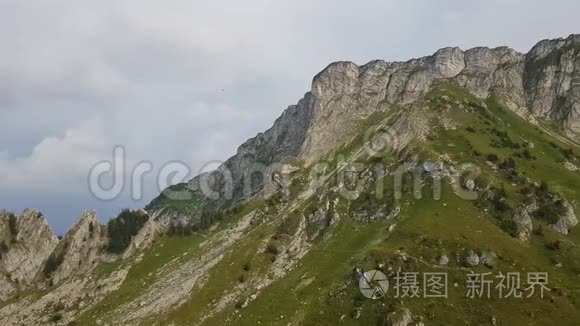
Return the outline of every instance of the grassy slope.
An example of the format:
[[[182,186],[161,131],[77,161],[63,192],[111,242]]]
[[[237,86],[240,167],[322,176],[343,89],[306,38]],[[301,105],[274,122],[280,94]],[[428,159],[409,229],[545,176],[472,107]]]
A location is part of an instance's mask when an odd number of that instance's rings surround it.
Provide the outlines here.
[[[497,226],[493,219],[470,202],[459,199],[449,187],[444,187],[441,201],[431,199],[427,192],[422,200],[412,200],[407,194],[401,203],[402,210],[393,233],[386,231],[391,222],[380,221],[369,224],[357,224],[348,217],[348,207],[341,207],[344,217],[333,231],[333,236],[317,243],[296,268],[285,277],[266,288],[257,299],[241,310],[232,305],[207,320],[204,324],[275,325],[301,324],[308,325],[349,324],[382,324],[388,312],[405,305],[416,315],[422,316],[427,325],[472,324],[489,324],[493,315],[502,325],[580,324],[580,301],[577,296],[580,252],[575,245],[565,245],[557,251],[547,249],[545,245],[558,239],[580,243],[580,231],[577,227],[566,237],[546,230],[542,236],[534,236],[530,242],[523,243],[510,237]],[[551,187],[570,200],[578,200],[580,175],[564,168],[561,148],[569,148],[506,110],[492,99],[486,100],[487,110],[466,112],[454,103],[482,102],[457,89],[448,88],[432,93],[430,105],[436,114],[443,113],[458,125],[456,130],[437,129],[430,140],[418,145],[419,152],[426,157],[447,152],[456,162],[474,162],[483,167],[494,183],[505,184],[513,202],[520,203],[516,185],[512,187],[503,175],[485,166],[483,156],[495,152],[502,160],[509,157],[517,150],[490,146],[496,136],[490,132],[491,127],[506,132],[514,142],[533,142],[535,147],[530,151],[536,159],[515,158],[519,172],[535,181],[547,180]],[[276,232],[276,226],[265,224],[257,227],[225,254],[224,259],[211,270],[205,287],[195,289],[188,303],[166,315],[153,317],[144,324],[167,324],[188,325],[199,320],[224,293],[237,285],[242,274],[247,278],[263,277],[270,263],[268,253],[257,253],[259,246]],[[541,271],[550,273],[550,286],[566,289],[563,297],[550,293],[545,299],[465,299],[465,270],[455,257],[466,250],[491,250],[501,257],[494,271]],[[375,268],[379,262],[406,271],[447,271],[450,278],[450,299],[394,299],[391,292],[385,299],[374,301],[362,299],[356,286],[347,284],[354,266]],[[164,238],[131,271],[131,275],[122,287],[79,320],[82,325],[94,323],[94,316],[98,316],[141,292],[148,275],[188,250],[193,256],[199,240],[197,235],[190,238]],[[442,253],[447,253],[452,260],[447,267],[436,266],[435,259]],[[411,258],[405,262],[398,258],[397,250],[403,249]],[[342,152],[353,153],[355,146],[344,146]],[[440,100],[444,94],[453,104],[447,107],[447,100]],[[555,262],[563,262],[563,268],[554,268]],[[476,267],[475,271],[490,271],[484,267]],[[247,262],[251,267],[248,272],[243,267]],[[466,131],[467,126],[473,128],[475,132]],[[357,137],[351,144],[359,143]],[[459,287],[451,286],[456,281]]]

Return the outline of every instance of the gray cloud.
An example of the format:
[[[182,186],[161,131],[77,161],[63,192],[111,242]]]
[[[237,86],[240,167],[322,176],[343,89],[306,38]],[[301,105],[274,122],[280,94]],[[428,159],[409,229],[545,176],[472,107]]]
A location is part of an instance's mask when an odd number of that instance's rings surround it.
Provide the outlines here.
[[[91,197],[86,182],[87,170],[97,161],[110,158],[114,144],[124,145],[131,161],[149,160],[158,165],[170,160],[181,160],[189,163],[194,171],[208,160],[223,159],[232,154],[241,142],[268,127],[287,105],[295,103],[309,88],[312,76],[332,61],[347,60],[364,63],[373,59],[403,60],[428,54],[443,46],[455,45],[463,47],[508,45],[525,52],[539,39],[564,36],[580,30],[576,15],[580,8],[576,1],[545,2],[516,0],[476,2],[454,1],[383,1],[301,0],[289,2],[261,0],[235,1],[170,1],[106,0],[90,3],[67,0],[41,1],[0,0],[0,36],[3,46],[0,57],[0,207],[12,209],[35,207],[44,211],[54,226],[62,232],[83,208],[97,208],[104,219],[121,207],[140,207],[155,194],[154,180],[148,179],[148,197],[140,202],[132,202],[126,193],[115,202],[101,202]]]

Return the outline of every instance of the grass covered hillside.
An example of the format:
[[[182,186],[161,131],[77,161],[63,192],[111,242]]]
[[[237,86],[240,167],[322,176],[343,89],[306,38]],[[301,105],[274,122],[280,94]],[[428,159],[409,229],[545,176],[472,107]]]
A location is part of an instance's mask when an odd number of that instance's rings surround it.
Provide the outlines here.
[[[87,308],[67,307],[63,313],[79,311],[71,324],[86,325],[129,324],[154,325],[406,325],[411,323],[429,325],[540,325],[544,324],[575,325],[580,323],[580,228],[574,227],[580,188],[579,149],[575,144],[541,123],[533,124],[509,111],[493,97],[481,100],[454,86],[443,85],[433,91],[419,103],[375,115],[360,125],[361,133],[324,160],[326,164],[315,191],[309,177],[317,164],[307,165],[292,173],[289,195],[256,196],[227,212],[213,225],[186,233],[162,235],[135,263],[117,262],[101,265],[92,277],[104,278],[127,269],[125,280],[95,305]],[[391,134],[401,117],[412,114],[416,126],[430,126],[409,142],[386,155],[370,155],[365,149],[368,131]],[[374,300],[364,297],[359,290],[361,272],[380,269],[388,278],[391,287],[382,298]],[[443,273],[447,275],[447,298],[424,298],[424,273]],[[498,298],[499,277],[509,274],[521,276],[519,289],[523,297]],[[491,297],[470,296],[469,275],[482,275],[494,280],[490,290]],[[528,298],[528,273],[548,273],[548,283],[542,299],[539,292]],[[417,284],[396,288],[402,273],[417,278]],[[351,173],[349,165],[338,163],[337,158],[361,164],[356,172]],[[460,198],[466,193],[477,192],[477,198]]]

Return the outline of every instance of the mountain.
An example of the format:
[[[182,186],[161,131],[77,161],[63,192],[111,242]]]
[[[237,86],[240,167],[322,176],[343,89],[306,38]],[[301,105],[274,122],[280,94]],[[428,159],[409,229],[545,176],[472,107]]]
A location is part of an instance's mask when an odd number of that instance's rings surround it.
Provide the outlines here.
[[[580,34],[540,42],[524,55],[506,47],[469,49],[445,48],[428,57],[393,63],[377,60],[361,66],[348,62],[333,63],[313,78],[312,88],[297,104],[287,108],[270,129],[243,143],[235,154],[214,171],[166,189],[143,210],[122,212],[106,225],[99,225],[93,211],[84,213],[72,229],[58,241],[39,212],[25,211],[19,216],[4,211],[0,216],[0,300],[0,321],[7,325],[182,325],[203,324],[270,325],[371,324],[390,325],[509,324],[520,325],[557,323],[576,326],[580,321],[580,299],[577,286],[580,273],[580,234],[577,225],[580,173]],[[472,297],[474,286],[469,277],[484,274],[498,283],[504,275],[521,275],[521,289],[512,290],[510,298],[480,297],[486,289]],[[391,286],[383,298],[368,299],[360,289],[372,269],[384,273]],[[429,273],[446,274],[448,298],[409,298],[423,293]],[[549,280],[545,293],[527,296],[533,279],[539,273],[547,273]],[[417,281],[394,289],[402,273]],[[517,299],[518,290],[526,295]]]

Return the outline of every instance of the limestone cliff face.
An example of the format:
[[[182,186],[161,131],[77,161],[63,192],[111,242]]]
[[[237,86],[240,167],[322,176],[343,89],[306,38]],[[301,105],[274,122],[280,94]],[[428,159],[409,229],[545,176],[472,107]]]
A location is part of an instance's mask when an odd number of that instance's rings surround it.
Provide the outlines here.
[[[524,76],[524,85],[528,107],[531,113],[537,116],[558,121],[574,133],[580,133],[580,35],[572,35],[565,39],[549,40],[541,41],[530,51],[526,57]]]
[[[288,158],[295,158],[299,156],[303,144],[312,120],[313,104],[314,95],[309,92],[296,104],[287,108],[270,129],[248,140],[239,147],[236,154],[216,169],[219,173],[215,176],[211,173],[207,173],[194,177],[187,186],[202,200],[206,199],[205,195],[201,193],[200,182],[207,182],[212,189],[220,193],[221,199],[226,191],[223,171],[228,171],[227,174],[234,182],[231,193],[234,200],[244,198],[244,190],[241,182],[246,174],[251,174],[252,169],[258,166],[266,166],[283,161]],[[170,224],[177,220],[181,223],[191,219],[198,220],[200,214],[190,211],[186,216],[173,210],[154,209],[150,212],[161,224],[166,225]],[[254,183],[246,192],[252,194],[261,190],[262,182]],[[208,176],[207,181],[201,180]]]
[[[539,42],[528,54],[521,54],[507,47],[489,48],[481,47],[463,51],[457,48],[445,48],[438,51],[434,55],[401,63],[390,63],[382,61],[374,61],[360,67],[350,62],[333,63],[314,78],[312,89],[313,103],[310,123],[299,157],[311,161],[336,148],[353,129],[355,122],[367,117],[375,111],[388,110],[394,105],[404,105],[414,102],[431,90],[433,85],[439,82],[454,82],[480,97],[496,96],[517,114],[531,119],[538,118],[557,121],[571,133],[580,133],[580,35],[572,35],[565,39],[547,40]]]
[[[9,212],[0,211],[0,300],[5,300],[13,295],[17,291],[34,288],[42,288],[48,285],[57,285],[68,279],[86,274],[101,262],[119,259],[126,259],[147,248],[157,238],[161,225],[149,217],[147,222],[132,239],[127,249],[120,255],[109,254],[104,250],[108,242],[107,226],[100,224],[94,211],[83,212],[73,227],[60,241],[55,236],[40,212],[32,210],[25,210],[19,217]]]
[[[369,116],[374,112],[388,110],[394,105],[405,105],[413,102],[429,92],[435,83],[447,81],[454,82],[480,97],[497,96],[520,116],[553,119],[562,123],[572,131],[579,131],[580,125],[580,35],[572,35],[566,39],[546,40],[539,43],[526,55],[506,47],[490,48],[481,47],[463,51],[458,48],[443,48],[431,56],[404,62],[394,62],[374,61],[362,66],[349,62],[339,62],[331,64],[314,78],[312,86],[304,111],[308,111],[307,118],[281,124],[277,121],[272,129],[280,133],[300,132],[291,139],[290,149],[299,148],[298,157],[310,161],[315,160],[337,147],[354,128],[357,122]],[[239,155],[255,152],[258,148],[255,144],[267,145],[266,153],[270,153],[279,148],[275,142],[259,142],[264,137],[260,135],[240,147],[240,153],[228,161],[238,168]],[[289,151],[285,154],[296,155],[295,151]]]
[[[56,284],[72,275],[80,275],[96,265],[100,260],[103,254],[103,247],[107,244],[106,228],[98,222],[94,211],[83,212],[73,227],[64,237],[60,242],[51,255],[56,258],[62,261],[56,270],[47,275],[42,275],[42,277],[50,278],[52,282]]]
[[[448,82],[455,83],[479,97],[495,96],[516,113],[532,122],[542,119],[552,120],[562,125],[571,134],[580,133],[580,35],[572,35],[567,38],[541,41],[526,55],[506,47],[490,48],[482,47],[464,50],[457,48],[444,48],[429,56],[404,62],[373,61],[362,66],[349,62],[337,62],[330,65],[313,79],[312,88],[298,104],[288,108],[270,129],[249,140],[239,147],[237,153],[220,167],[218,171],[229,170],[235,183],[233,191],[235,200],[243,197],[240,181],[255,163],[269,164],[282,161],[286,157],[298,158],[307,162],[313,162],[334,150],[356,132],[360,121],[379,111],[387,112],[395,107],[405,106],[415,102],[430,91],[436,83]],[[223,179],[217,178],[212,187],[223,192]],[[191,189],[199,189],[200,175],[190,182]],[[251,193],[258,192],[264,183],[258,182]]]
[[[55,236],[40,212],[32,210],[25,210],[20,216],[16,216],[10,213],[4,212],[0,212],[0,239],[2,255],[0,262],[0,299],[4,299],[17,290],[28,288],[42,268],[44,263],[57,245],[59,241]]]

